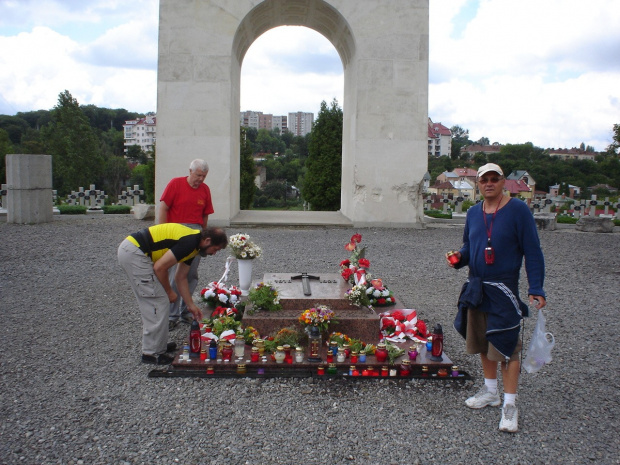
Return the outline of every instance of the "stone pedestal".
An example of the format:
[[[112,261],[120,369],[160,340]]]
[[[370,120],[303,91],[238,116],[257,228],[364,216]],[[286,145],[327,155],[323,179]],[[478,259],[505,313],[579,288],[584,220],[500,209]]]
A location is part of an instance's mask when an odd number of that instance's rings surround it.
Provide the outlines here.
[[[135,204],[133,207],[134,218],[142,220],[153,220],[155,217],[155,206],[146,204]]]
[[[613,232],[614,225],[613,221],[609,218],[593,217],[585,216],[580,218],[576,224],[576,230],[585,232],[608,233]]]
[[[12,154],[6,154],[7,196],[7,223],[30,224],[44,223],[53,221],[52,196],[52,155]]]
[[[557,222],[555,213],[534,213],[534,218],[536,223],[539,230],[556,230]]]

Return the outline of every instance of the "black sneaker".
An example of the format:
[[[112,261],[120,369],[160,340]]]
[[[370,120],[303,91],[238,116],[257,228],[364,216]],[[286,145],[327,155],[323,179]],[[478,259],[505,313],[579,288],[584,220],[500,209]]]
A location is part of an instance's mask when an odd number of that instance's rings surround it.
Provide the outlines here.
[[[142,363],[154,364],[159,365],[168,365],[172,363],[175,357],[171,355],[166,353],[164,354],[160,354],[150,355],[142,354]]]
[[[177,343],[175,342],[169,342],[167,345],[166,353],[167,352],[172,352],[176,350],[177,348]]]

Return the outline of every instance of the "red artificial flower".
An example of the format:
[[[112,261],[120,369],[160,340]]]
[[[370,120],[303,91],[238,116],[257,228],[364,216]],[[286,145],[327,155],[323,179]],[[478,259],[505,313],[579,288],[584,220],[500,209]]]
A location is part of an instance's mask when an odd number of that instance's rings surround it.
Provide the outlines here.
[[[383,290],[384,286],[383,288],[382,280],[380,279],[374,279],[370,281],[372,286],[373,287],[377,290]]]
[[[351,237],[351,243],[361,243],[362,238],[361,234],[357,233]]]
[[[368,268],[370,265],[370,263],[368,259],[364,258],[360,258],[358,261],[359,266],[361,267]]]
[[[219,294],[226,294],[227,292],[226,290],[218,288],[217,290],[216,288],[216,293]]]
[[[344,260],[340,263],[341,268],[342,267],[346,267],[348,268],[350,264],[350,260],[348,259],[346,259]]]
[[[399,321],[404,321],[405,319],[405,317],[403,313],[399,310],[396,310],[390,314],[395,319]]]
[[[207,292],[207,288],[203,288],[200,293],[201,296],[205,296],[203,295]]]
[[[384,305],[386,303],[386,299],[382,297],[377,299],[377,304],[380,305]]]
[[[422,320],[418,320],[416,325],[417,329],[421,336],[426,337],[427,335],[427,327],[424,321]]]
[[[349,268],[345,268],[341,273],[342,276],[345,281],[348,281],[351,276],[353,275],[353,271]]]
[[[356,246],[357,245],[353,242],[350,242],[345,245],[345,249],[348,251],[352,251],[355,250]]]

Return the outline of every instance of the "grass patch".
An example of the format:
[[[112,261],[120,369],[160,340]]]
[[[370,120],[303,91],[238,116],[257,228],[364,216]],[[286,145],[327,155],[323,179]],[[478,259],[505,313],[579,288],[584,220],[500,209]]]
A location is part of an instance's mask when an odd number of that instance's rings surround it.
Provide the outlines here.
[[[446,219],[452,219],[452,213],[444,213],[443,211],[435,210],[427,210],[423,212],[425,215],[433,218]]]
[[[58,205],[58,210],[59,210],[61,214],[68,215],[75,215],[86,214],[87,207],[86,206],[78,205]]]
[[[105,215],[106,214],[129,214],[131,211],[131,206],[127,205],[105,205],[101,207]]]

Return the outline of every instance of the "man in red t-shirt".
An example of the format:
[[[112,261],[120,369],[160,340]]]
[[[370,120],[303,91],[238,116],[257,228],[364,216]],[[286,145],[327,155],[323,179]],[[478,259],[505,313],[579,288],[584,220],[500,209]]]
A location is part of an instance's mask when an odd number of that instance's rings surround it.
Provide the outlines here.
[[[203,182],[207,175],[209,168],[206,160],[196,159],[190,163],[188,176],[173,178],[166,187],[160,199],[158,223],[179,223],[197,229],[207,229],[208,216],[214,212],[209,187]],[[175,302],[170,304],[169,329],[175,328],[180,320],[190,324],[193,318],[187,307],[186,303],[180,298]],[[199,255],[192,262],[188,277],[190,295],[193,295],[198,282],[198,275],[197,271],[200,260]],[[177,292],[173,277],[171,283],[173,290]],[[173,266],[169,275],[174,277],[175,270]]]

